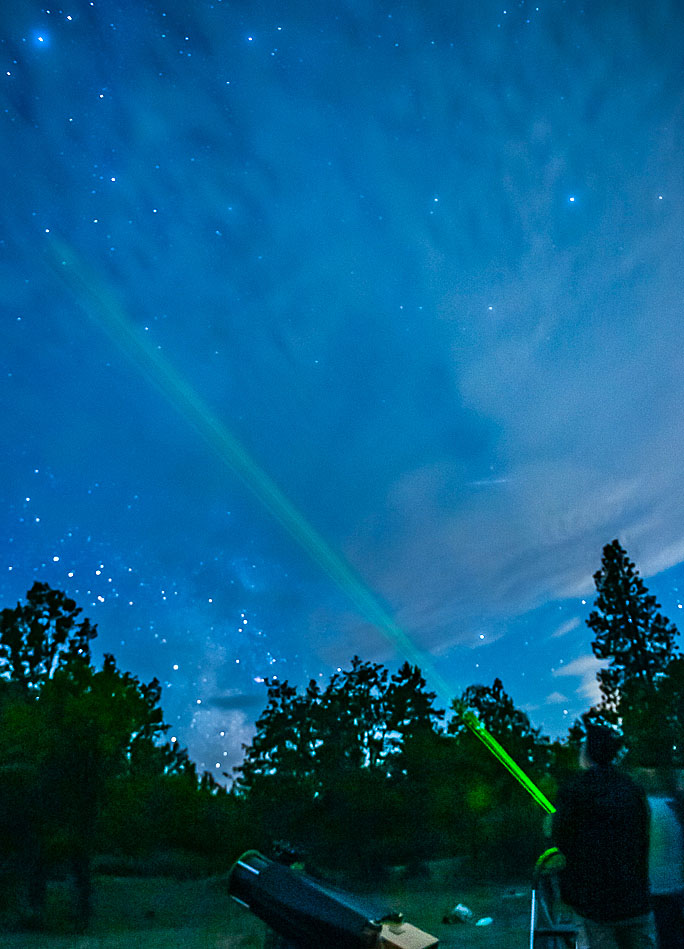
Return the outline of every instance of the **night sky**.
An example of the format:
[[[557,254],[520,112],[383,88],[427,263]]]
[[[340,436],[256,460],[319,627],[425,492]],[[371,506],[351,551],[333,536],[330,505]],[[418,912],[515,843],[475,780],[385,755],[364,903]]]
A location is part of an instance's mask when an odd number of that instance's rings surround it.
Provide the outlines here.
[[[451,690],[440,702],[495,676],[545,733],[560,736],[595,697],[595,668],[587,626],[603,544],[618,537],[675,624],[684,594],[684,349],[681,330],[684,275],[684,6],[674,2],[426,0],[88,1],[47,8],[20,0],[3,6],[0,34],[1,504],[0,606],[13,606],[37,578],[70,593],[99,628],[94,653],[113,652],[121,668],[161,681],[169,733],[217,776],[237,763],[265,698],[263,678],[274,675],[298,683],[345,668],[354,653],[396,669],[407,652],[360,607],[359,590],[387,613]]]

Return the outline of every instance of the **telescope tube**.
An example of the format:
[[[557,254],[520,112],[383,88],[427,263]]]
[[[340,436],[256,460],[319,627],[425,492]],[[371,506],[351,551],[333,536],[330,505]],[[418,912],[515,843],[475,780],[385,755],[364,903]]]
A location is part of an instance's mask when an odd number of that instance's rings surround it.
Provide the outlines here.
[[[300,949],[319,949],[323,946],[333,946],[342,949],[374,949],[382,929],[381,923],[368,919],[367,915],[330,890],[324,888],[301,872],[269,860],[257,851],[251,850],[242,855],[231,868],[228,884],[228,890],[233,899],[250,909],[252,913],[285,939]]]

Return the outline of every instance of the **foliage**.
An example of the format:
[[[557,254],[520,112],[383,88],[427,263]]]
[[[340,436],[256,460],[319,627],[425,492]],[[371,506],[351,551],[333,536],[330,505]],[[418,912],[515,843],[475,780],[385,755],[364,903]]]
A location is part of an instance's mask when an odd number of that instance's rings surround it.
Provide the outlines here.
[[[160,704],[161,690],[156,679],[147,684],[117,667],[114,657],[106,654],[100,671],[91,663],[90,644],[97,630],[87,619],[79,621],[80,608],[63,593],[37,582],[28,593],[25,602],[0,613],[0,857],[5,868],[12,867],[26,880],[29,911],[39,923],[45,903],[46,883],[53,864],[69,862],[78,884],[78,916],[84,924],[90,913],[90,863],[107,799],[115,784],[152,782],[166,776],[186,774],[194,790],[198,790],[197,776],[184,751],[162,740],[167,729]],[[130,800],[129,821],[136,802]]]
[[[287,682],[268,682],[268,701],[238,772],[237,787],[264,839],[287,839],[321,864],[356,876],[377,879],[383,866],[399,863],[416,864],[436,857],[467,853],[475,864],[503,868],[510,852],[500,844],[507,835],[516,839],[517,853],[533,861],[541,827],[541,815],[493,756],[454,718],[445,732],[442,722],[444,713],[434,708],[435,694],[429,691],[419,669],[406,663],[392,676],[383,666],[353,658],[349,669],[333,675],[326,687],[312,681],[302,694]],[[495,680],[493,687],[472,686],[455,705],[468,704],[525,768],[535,768],[538,779],[545,780],[551,747]]]
[[[472,711],[492,736],[497,739],[509,754],[547,794],[553,785],[548,771],[552,760],[550,741],[532,726],[526,713],[518,709],[499,678],[495,678],[491,686],[479,684],[470,686],[451,704],[454,715],[448,724],[447,731],[454,736],[458,747],[458,777],[461,793],[460,814],[464,835],[463,844],[475,867],[487,867],[487,873],[506,873],[521,860],[533,863],[542,838],[542,812],[532,804],[527,794],[478,739],[466,727],[461,718],[463,709]]]
[[[684,663],[678,651],[676,627],[659,612],[660,605],[648,591],[634,564],[616,538],[603,548],[601,569],[594,574],[597,596],[594,609],[585,623],[596,634],[591,647],[597,658],[609,660],[607,667],[600,670],[597,676],[602,697],[601,703],[589,713],[589,720],[603,720],[620,725],[632,764],[655,766],[676,763],[681,759],[681,737],[684,720],[681,698],[684,681]]]
[[[549,739],[541,735],[541,730],[533,727],[526,713],[516,707],[511,697],[506,693],[501,679],[495,678],[492,686],[472,685],[467,688],[459,699],[453,703],[452,708],[456,714],[448,726],[449,733],[462,736],[468,732],[458,713],[460,708],[471,710],[492,736],[498,740],[522,767],[535,766],[543,769],[549,760]]]
[[[388,671],[378,663],[365,662],[355,655],[349,669],[333,675],[323,691],[313,679],[302,694],[286,681],[271,680],[267,682],[268,704],[256,724],[256,733],[250,745],[244,746],[245,758],[237,770],[237,785],[241,793],[272,784],[266,779],[275,776],[289,787],[297,787],[312,800],[346,772],[366,768],[380,771],[388,777],[402,768],[402,753],[405,741],[422,729],[430,729],[444,714],[433,707],[435,694],[428,691],[419,670],[406,663],[390,679]]]
[[[665,673],[668,663],[678,655],[675,640],[678,629],[659,612],[660,605],[648,591],[638,572],[617,539],[603,547],[601,569],[593,575],[597,593],[595,608],[585,622],[594,634],[592,649],[597,659],[609,659],[608,668],[600,671],[598,678],[604,705],[609,709],[616,709],[627,686],[637,687],[640,695],[650,695],[656,692],[658,678]]]
[[[90,643],[97,635],[96,627],[86,618],[77,624],[76,617],[83,611],[63,592],[50,588],[48,584],[36,582],[26,596],[26,602],[13,609],[5,609],[0,612],[0,676],[29,692],[35,692],[60,669],[67,667],[77,660],[90,663]]]
[[[39,892],[49,866],[60,859],[79,864],[88,903],[88,866],[96,849],[113,866],[160,866],[184,861],[224,871],[245,848],[270,849],[275,841],[286,841],[318,865],[375,883],[389,864],[416,865],[437,857],[464,856],[484,875],[528,871],[541,845],[541,812],[489,751],[464,726],[458,713],[468,708],[552,799],[555,784],[575,766],[575,736],[551,745],[495,678],[491,686],[471,685],[455,702],[447,725],[419,668],[405,663],[392,675],[383,665],[353,657],[348,668],[332,675],[326,684],[313,680],[302,690],[273,678],[266,683],[266,703],[229,793],[208,773],[199,776],[186,751],[166,741],[159,681],[143,683],[107,654],[100,670],[91,663],[90,644],[97,631],[64,594],[37,583],[15,610],[3,610],[0,619],[0,819],[5,857],[20,855]],[[609,628],[594,620],[602,649],[620,686],[620,711],[631,735],[646,748],[655,700],[674,743],[681,731],[684,661],[666,647],[674,634],[652,598],[643,601],[651,619],[647,627],[669,660],[663,669],[636,657]],[[606,563],[596,616],[607,617],[614,588]],[[636,688],[651,688],[648,703]]]
[[[249,824],[246,803],[222,788],[220,794],[200,784],[191,772],[177,774],[118,778],[112,783],[98,820],[97,841],[99,853],[109,855],[108,862],[114,866],[118,860],[122,865],[130,863],[139,868],[151,867],[148,873],[163,865],[165,858],[170,865],[179,862],[179,855],[193,855],[214,872],[226,870],[241,853],[254,846],[254,828]],[[192,859],[192,865],[197,866],[197,860]]]
[[[288,839],[311,854],[317,862],[344,868],[358,877],[377,876],[380,864],[394,854],[395,860],[407,851],[406,840],[423,854],[423,842],[428,840],[422,809],[410,814],[407,808],[413,797],[408,792],[415,761],[411,750],[433,732],[444,713],[434,708],[435,693],[428,691],[420,670],[405,663],[393,676],[379,663],[365,662],[355,655],[349,668],[334,674],[323,689],[313,679],[302,694],[287,682],[268,681],[268,704],[256,724],[256,733],[237,772],[236,789],[244,799],[265,840]]]

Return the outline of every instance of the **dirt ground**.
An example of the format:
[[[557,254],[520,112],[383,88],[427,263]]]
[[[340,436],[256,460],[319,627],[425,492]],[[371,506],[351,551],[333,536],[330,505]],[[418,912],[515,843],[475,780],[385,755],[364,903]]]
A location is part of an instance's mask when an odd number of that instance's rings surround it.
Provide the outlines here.
[[[50,919],[52,932],[36,934],[0,932],[0,949],[262,949],[266,929],[252,914],[231,900],[220,881],[197,881],[181,882],[165,879],[100,877],[96,882],[94,919],[87,935],[69,933],[69,893],[63,884],[52,886],[50,893]],[[402,912],[406,921],[437,937],[444,949],[524,949],[529,945],[530,884],[504,886],[499,884],[458,887],[413,881],[393,884],[391,891],[369,897]],[[458,902],[468,906],[473,913],[472,922],[445,925],[442,919]],[[474,921],[491,916],[491,924],[477,927]]]

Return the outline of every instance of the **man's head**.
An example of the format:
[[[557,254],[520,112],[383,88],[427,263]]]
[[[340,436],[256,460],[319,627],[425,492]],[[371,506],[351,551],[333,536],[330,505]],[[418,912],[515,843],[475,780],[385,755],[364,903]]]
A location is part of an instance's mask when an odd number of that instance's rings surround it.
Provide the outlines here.
[[[607,726],[594,724],[586,724],[586,737],[581,747],[580,754],[580,766],[587,768],[593,765],[604,766],[613,762],[621,747],[621,742],[616,732]]]

